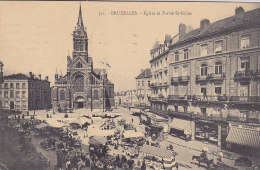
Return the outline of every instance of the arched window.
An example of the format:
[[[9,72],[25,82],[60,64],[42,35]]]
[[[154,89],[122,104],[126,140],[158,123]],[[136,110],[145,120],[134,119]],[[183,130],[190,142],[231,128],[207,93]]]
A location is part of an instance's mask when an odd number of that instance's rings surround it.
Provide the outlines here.
[[[215,65],[215,74],[222,74],[222,63],[220,62],[216,62]]]
[[[93,100],[98,100],[98,90],[94,90],[94,93]]]
[[[60,90],[60,100],[65,100],[65,93],[63,89],[61,92]]]
[[[81,75],[77,75],[75,78],[75,82],[74,87],[76,92],[84,92],[84,77]]]
[[[80,62],[78,62],[76,66],[78,68],[82,68],[82,63]]]
[[[206,64],[202,64],[201,67],[201,76],[206,75],[207,75],[207,65]]]

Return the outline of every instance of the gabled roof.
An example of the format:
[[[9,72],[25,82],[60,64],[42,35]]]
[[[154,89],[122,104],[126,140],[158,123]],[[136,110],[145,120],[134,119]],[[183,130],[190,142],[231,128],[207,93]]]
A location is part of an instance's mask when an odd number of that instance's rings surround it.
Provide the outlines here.
[[[150,78],[151,76],[151,69],[147,68],[148,69],[143,70],[143,72],[139,74],[136,78],[137,79],[146,78]]]
[[[205,36],[211,35],[217,33],[226,31],[231,30],[237,28],[241,28],[245,26],[253,26],[260,25],[260,18],[259,20],[260,12],[260,8],[246,12],[244,12],[242,17],[235,16],[235,15],[215,22],[210,24],[207,29],[202,30],[199,28],[193,30],[181,38],[177,43],[172,45],[173,46],[179,45],[188,41],[191,41],[195,39],[201,38]]]

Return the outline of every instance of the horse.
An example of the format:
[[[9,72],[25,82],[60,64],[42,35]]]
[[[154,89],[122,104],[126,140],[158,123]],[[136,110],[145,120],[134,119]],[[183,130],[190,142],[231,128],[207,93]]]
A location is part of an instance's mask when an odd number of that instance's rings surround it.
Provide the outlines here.
[[[200,163],[202,163],[206,164],[209,169],[210,165],[212,165],[214,163],[212,158],[211,160],[210,160],[206,158],[204,158],[201,156],[197,156],[193,155],[192,158],[192,160],[196,159],[198,162],[199,163],[199,167],[200,167]]]

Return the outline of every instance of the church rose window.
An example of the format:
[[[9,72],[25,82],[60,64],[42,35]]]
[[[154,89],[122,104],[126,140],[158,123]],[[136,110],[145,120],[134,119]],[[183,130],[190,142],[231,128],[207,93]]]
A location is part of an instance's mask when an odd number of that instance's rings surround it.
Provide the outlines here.
[[[75,91],[78,92],[84,92],[84,77],[81,75],[77,75],[75,78]]]

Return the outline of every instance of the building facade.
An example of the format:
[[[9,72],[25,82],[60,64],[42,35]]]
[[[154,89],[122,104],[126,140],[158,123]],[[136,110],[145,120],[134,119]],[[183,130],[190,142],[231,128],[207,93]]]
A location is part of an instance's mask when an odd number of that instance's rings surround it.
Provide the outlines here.
[[[107,75],[106,69],[97,69],[93,68],[93,63],[92,58],[88,54],[88,39],[86,29],[84,26],[82,16],[81,7],[80,5],[78,20],[77,25],[73,33],[73,50],[72,57],[67,56],[67,74],[64,76],[56,74],[55,77],[55,84],[52,89],[52,103],[54,110],[63,111],[71,110],[80,108],[99,109],[110,109],[114,104],[114,84],[108,80]]]
[[[141,106],[150,106],[150,103],[149,99],[151,96],[151,91],[150,87],[151,79],[151,69],[142,69],[140,74],[136,77],[136,88],[138,101],[138,105]]]
[[[2,108],[4,109],[20,111],[37,110],[49,109],[51,106],[51,94],[50,83],[47,76],[45,79],[46,80],[42,80],[40,74],[38,78],[30,72],[29,76],[22,74],[15,74],[7,76],[4,76],[4,81],[1,87],[2,87],[0,91],[0,96],[2,103]]]
[[[233,136],[242,136],[239,133],[240,129],[246,130],[251,129],[250,133],[255,134],[259,132],[260,114],[260,81],[259,76],[260,62],[260,22],[258,18],[260,13],[260,9],[245,12],[241,6],[235,9],[235,15],[212,23],[207,19],[202,20],[199,28],[186,33],[183,29],[179,29],[179,40],[169,45],[167,53],[170,57],[168,81],[169,85],[168,92],[168,96],[165,100],[159,99],[159,102],[163,103],[164,107],[160,107],[152,106],[156,113],[166,115],[171,118],[186,121],[193,139],[206,140],[214,143],[232,148],[232,144],[243,143],[243,138],[251,138],[243,145],[250,145],[254,148],[259,148],[255,141],[260,141],[249,136],[245,136],[238,141]],[[155,102],[157,99],[150,98]]]

